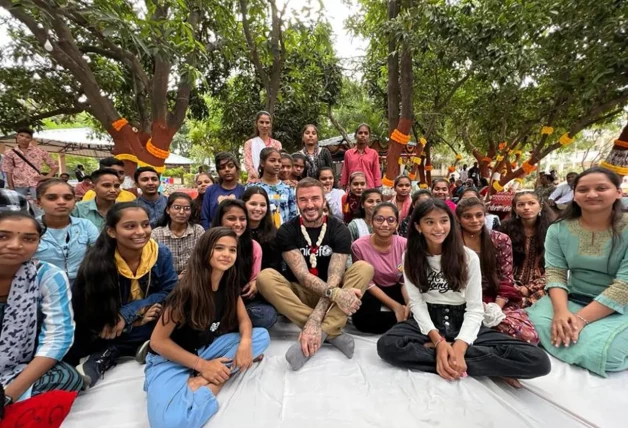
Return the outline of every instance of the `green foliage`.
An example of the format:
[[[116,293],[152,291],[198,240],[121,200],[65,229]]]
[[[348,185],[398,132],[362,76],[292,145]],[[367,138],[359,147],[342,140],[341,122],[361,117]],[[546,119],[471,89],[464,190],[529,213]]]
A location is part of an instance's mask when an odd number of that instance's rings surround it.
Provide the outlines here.
[[[178,167],[176,168],[166,168],[162,174],[162,176],[167,177],[175,177],[179,178],[184,179],[184,177],[188,172],[182,167]],[[192,176],[194,175],[193,173]]]
[[[79,164],[83,166],[86,173],[90,173],[100,168],[99,167],[98,160],[94,158],[88,157],[70,155],[66,155],[66,170],[74,179],[74,171]]]

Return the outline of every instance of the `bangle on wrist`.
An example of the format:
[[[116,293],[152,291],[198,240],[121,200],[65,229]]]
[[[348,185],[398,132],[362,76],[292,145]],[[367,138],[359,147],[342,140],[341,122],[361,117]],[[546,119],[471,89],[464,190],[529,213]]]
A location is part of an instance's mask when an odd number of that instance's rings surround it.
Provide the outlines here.
[[[590,324],[590,322],[580,315],[576,313],[577,314],[573,314],[582,321],[584,322],[585,326]]]
[[[193,367],[193,371],[196,372],[197,366],[201,359],[199,355],[196,360]]]
[[[445,338],[441,336],[440,336],[438,340],[435,342],[434,343],[434,347],[437,348],[438,344],[439,344],[444,341],[445,341]]]

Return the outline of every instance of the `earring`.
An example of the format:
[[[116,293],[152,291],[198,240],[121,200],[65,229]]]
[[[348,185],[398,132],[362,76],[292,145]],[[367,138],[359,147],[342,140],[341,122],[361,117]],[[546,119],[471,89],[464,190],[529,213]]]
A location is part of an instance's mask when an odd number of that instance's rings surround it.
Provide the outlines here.
[[[539,211],[538,216],[541,217],[542,213],[542,211]]]
[[[519,216],[516,212],[515,214],[515,218],[518,219],[519,219]]]

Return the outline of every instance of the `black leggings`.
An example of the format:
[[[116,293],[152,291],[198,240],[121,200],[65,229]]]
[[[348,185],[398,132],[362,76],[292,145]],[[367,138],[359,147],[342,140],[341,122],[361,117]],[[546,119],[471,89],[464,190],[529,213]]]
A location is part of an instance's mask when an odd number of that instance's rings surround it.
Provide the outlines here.
[[[362,299],[362,303],[358,311],[352,317],[353,324],[359,331],[376,334],[381,334],[387,331],[397,323],[395,313],[391,311],[381,311],[383,303],[367,290],[366,290]],[[387,287],[379,287],[390,298],[403,305],[405,304],[401,290],[401,283],[396,285]]]

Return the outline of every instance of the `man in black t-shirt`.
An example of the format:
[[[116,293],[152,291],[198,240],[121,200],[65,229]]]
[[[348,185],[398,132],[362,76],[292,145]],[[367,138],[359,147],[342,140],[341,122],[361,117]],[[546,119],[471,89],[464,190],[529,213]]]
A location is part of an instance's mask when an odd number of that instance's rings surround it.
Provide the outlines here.
[[[353,338],[342,331],[348,316],[356,312],[360,306],[362,294],[373,277],[373,267],[362,261],[355,262],[348,270],[346,265],[351,249],[351,237],[347,227],[333,216],[324,216],[323,209],[325,199],[322,183],[312,178],[305,178],[298,183],[296,190],[297,202],[301,215],[282,225],[278,232],[278,247],[288,268],[285,277],[273,269],[265,269],[258,275],[257,282],[258,292],[279,311],[302,329],[298,342],[287,351],[286,358],[293,369],[298,370],[320,347],[325,340],[340,350],[349,358],[353,357],[354,347]]]

